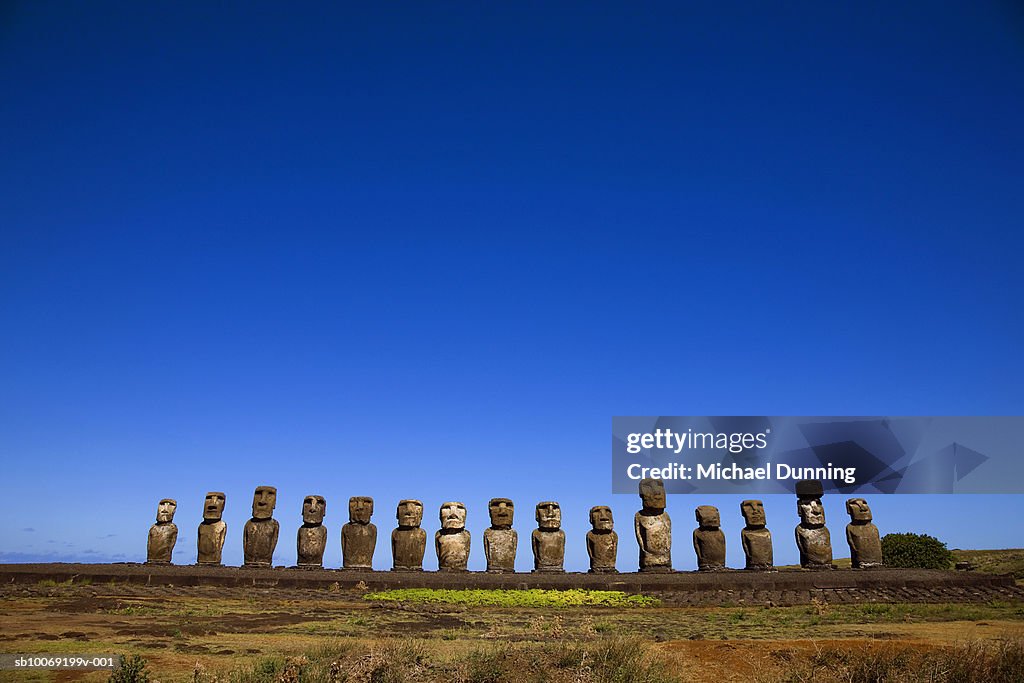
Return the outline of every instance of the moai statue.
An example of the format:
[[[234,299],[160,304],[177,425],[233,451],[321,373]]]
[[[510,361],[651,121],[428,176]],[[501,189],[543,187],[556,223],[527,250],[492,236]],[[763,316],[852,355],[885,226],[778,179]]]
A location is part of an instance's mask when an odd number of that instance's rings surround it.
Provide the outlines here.
[[[173,520],[176,509],[176,501],[172,499],[163,499],[159,502],[156,517],[156,523],[149,529],[147,548],[147,564],[170,564],[173,549],[177,539],[178,530]]]
[[[271,567],[279,533],[279,523],[271,517],[276,506],[276,488],[269,486],[260,486],[255,489],[252,507],[252,518],[245,523],[243,541],[244,567]]]
[[[773,550],[771,533],[766,527],[766,518],[762,500],[745,500],[739,505],[746,524],[741,533],[741,542],[746,558],[746,570],[771,570],[773,566]]]
[[[558,573],[563,572],[565,540],[565,534],[561,527],[561,512],[559,504],[553,501],[547,501],[536,504],[536,519],[539,527],[531,533],[531,542],[535,563],[534,572]]]
[[[393,570],[422,571],[422,562],[425,551],[426,533],[420,526],[422,522],[423,508],[422,501],[407,499],[399,502],[396,515],[398,522],[398,527],[392,533]]]
[[[226,536],[227,525],[222,519],[226,498],[224,492],[208,492],[205,498],[203,510],[203,520],[198,528],[198,546],[197,563],[201,565],[220,565],[222,560],[222,552]]]
[[[297,566],[304,568],[322,568],[325,548],[327,540],[327,528],[322,524],[326,511],[326,502],[324,496],[314,495],[309,495],[304,498],[302,510],[303,525],[298,529],[297,540]]]
[[[489,501],[488,509],[491,522],[491,526],[483,532],[483,540],[488,572],[494,573],[515,572],[514,566],[517,548],[517,532],[512,528],[514,513],[514,506],[513,501],[507,498],[494,498]]]
[[[641,572],[671,572],[671,520],[666,510],[666,495],[663,481],[656,479],[648,478],[642,480],[639,485],[639,492],[643,502],[643,508],[636,513],[634,520],[635,533],[639,547],[639,567]]]
[[[882,554],[880,537],[878,529],[872,522],[872,514],[869,506],[864,498],[849,498],[846,503],[846,509],[851,518],[851,523],[846,526],[846,535],[851,553],[851,563],[853,568],[858,569],[878,567],[882,566]]]
[[[832,569],[832,550],[829,531],[825,525],[825,516],[821,499],[823,488],[820,480],[801,480],[796,483],[797,509],[801,522],[795,529],[795,536],[800,555],[801,566],[806,569]]]
[[[715,506],[698,506],[695,510],[695,516],[699,527],[693,531],[693,544],[697,557],[699,571],[714,571],[724,569],[726,558],[726,541],[724,533],[720,528],[720,512]]]
[[[590,573],[615,573],[617,556],[617,534],[613,529],[613,515],[609,506],[595,506],[590,509],[589,517],[592,528],[586,535],[586,543],[588,555],[590,559]]]
[[[440,571],[466,571],[471,545],[471,539],[470,532],[465,529],[467,511],[464,504],[460,502],[446,502],[440,507],[439,516],[442,528],[435,533],[435,545],[438,561],[438,567]]]
[[[349,498],[349,509],[350,521],[343,526],[341,538],[343,561],[343,568],[348,569],[372,569],[372,560],[376,545],[377,531],[376,526],[370,522],[374,507],[373,497],[358,496]]]

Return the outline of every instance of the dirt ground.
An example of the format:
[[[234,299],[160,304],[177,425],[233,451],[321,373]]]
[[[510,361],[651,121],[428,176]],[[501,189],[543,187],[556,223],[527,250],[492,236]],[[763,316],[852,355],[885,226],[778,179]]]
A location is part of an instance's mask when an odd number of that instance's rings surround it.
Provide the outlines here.
[[[360,590],[331,590],[55,584],[47,582],[33,585],[8,585],[0,590],[0,652],[26,654],[142,654],[158,681],[192,680],[194,670],[229,672],[268,655],[296,656],[331,642],[416,642],[439,659],[468,648],[504,643],[511,647],[568,642],[598,642],[603,639],[630,636],[643,639],[669,663],[670,672],[686,681],[771,680],[772,672],[784,673],[791,663],[828,647],[866,651],[898,645],[925,650],[978,640],[1024,637],[1024,604],[995,601],[983,604],[813,604],[793,607],[501,608],[378,604],[363,599]],[[2,680],[105,681],[110,672],[0,672]]]

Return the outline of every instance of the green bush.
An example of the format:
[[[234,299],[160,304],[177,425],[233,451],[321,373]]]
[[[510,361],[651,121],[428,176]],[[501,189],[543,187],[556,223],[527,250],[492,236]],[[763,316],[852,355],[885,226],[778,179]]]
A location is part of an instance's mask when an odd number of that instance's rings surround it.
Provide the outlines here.
[[[949,569],[954,559],[953,553],[947,548],[946,544],[931,536],[924,534],[906,533],[886,534],[881,540],[883,560],[884,565],[889,567],[935,569]]]
[[[146,683],[150,680],[146,660],[139,655],[135,654],[133,655],[123,655],[121,664],[118,668],[114,669],[109,679],[109,683]]]

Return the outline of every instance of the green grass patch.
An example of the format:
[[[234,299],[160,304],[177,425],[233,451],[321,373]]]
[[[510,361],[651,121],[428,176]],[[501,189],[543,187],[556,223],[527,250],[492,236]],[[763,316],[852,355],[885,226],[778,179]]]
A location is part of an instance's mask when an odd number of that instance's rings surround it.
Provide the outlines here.
[[[620,591],[605,591],[576,589],[560,590],[529,589],[525,590],[487,590],[397,589],[364,594],[363,599],[374,601],[400,603],[419,603],[507,607],[566,607],[589,606],[626,607],[648,607],[660,605],[660,601],[652,597],[625,593]]]

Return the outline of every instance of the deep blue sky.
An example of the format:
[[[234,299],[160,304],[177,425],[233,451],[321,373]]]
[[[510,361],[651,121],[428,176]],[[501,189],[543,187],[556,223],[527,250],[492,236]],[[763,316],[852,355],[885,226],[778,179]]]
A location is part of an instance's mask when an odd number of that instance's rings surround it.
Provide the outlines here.
[[[465,500],[475,543],[470,568],[481,568],[486,498],[507,495],[517,501],[521,568],[531,565],[527,540],[537,500],[561,500],[568,534],[567,568],[583,569],[587,508],[609,502],[616,513],[622,569],[637,566],[630,522],[638,498],[610,495],[610,417],[617,414],[1021,414],[1024,410],[1024,269],[1024,14],[1015,3],[798,4],[438,3],[335,4],[22,2],[0,7],[0,457],[4,463],[0,560],[144,557],[146,532],[161,496],[179,499],[177,562],[192,562],[203,493],[214,488],[228,492],[226,562],[241,561],[241,532],[256,484],[277,484],[282,535],[275,561],[291,565],[303,494],[328,497],[329,566],[340,564],[338,537],[349,495],[375,495],[380,539],[375,565],[390,567],[387,539],[398,498],[422,497],[430,532],[442,501]],[[959,547],[1020,547],[1024,497],[904,496],[872,500],[880,529],[928,531]],[[689,539],[695,504],[719,504],[730,540],[730,564],[740,565],[738,497],[674,498],[676,567],[695,566]],[[795,561],[793,500],[765,498],[778,561]],[[829,498],[825,507],[842,557],[843,500]]]

